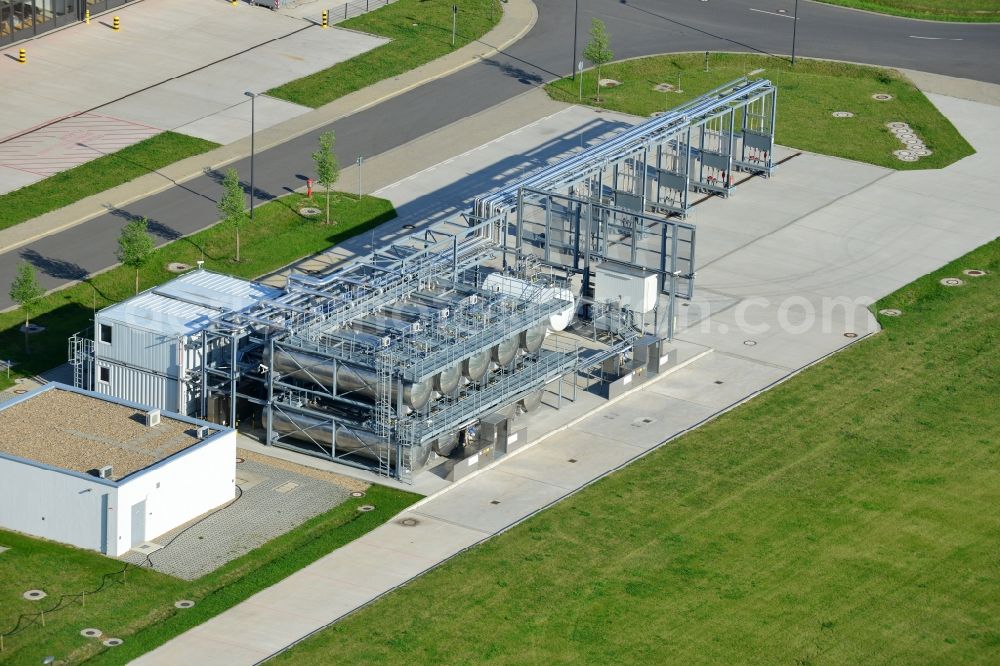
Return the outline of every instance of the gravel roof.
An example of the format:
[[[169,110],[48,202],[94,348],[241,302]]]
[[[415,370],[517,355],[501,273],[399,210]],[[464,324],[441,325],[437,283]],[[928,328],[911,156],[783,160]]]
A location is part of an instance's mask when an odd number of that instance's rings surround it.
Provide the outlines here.
[[[21,402],[0,410],[0,452],[83,473],[108,465],[113,465],[112,479],[119,479],[151,465],[199,442],[192,424],[163,416],[159,425],[150,428],[143,424],[143,411],[98,398],[60,389],[44,391]]]

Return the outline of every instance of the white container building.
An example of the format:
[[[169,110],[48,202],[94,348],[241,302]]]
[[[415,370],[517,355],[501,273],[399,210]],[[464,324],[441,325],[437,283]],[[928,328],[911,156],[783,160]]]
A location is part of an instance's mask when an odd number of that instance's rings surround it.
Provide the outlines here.
[[[96,313],[94,328],[94,390],[102,394],[151,405],[180,414],[198,413],[199,386],[192,383],[191,369],[199,367],[203,347],[200,334],[218,315],[242,311],[261,301],[276,297],[282,291],[262,284],[198,269]]]

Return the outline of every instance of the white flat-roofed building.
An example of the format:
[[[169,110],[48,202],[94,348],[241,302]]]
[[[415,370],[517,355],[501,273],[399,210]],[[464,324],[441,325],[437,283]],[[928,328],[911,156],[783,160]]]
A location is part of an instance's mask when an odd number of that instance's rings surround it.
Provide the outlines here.
[[[0,527],[118,556],[234,499],[235,495],[236,435],[232,429],[56,383],[51,383],[0,405]]]

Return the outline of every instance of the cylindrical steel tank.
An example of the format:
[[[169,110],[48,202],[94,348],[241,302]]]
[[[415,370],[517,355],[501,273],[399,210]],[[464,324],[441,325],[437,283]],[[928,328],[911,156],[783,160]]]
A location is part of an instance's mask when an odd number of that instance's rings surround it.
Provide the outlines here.
[[[306,353],[277,350],[273,359],[267,360],[268,353],[265,353],[265,361],[273,371],[285,378],[293,378],[301,381],[318,383],[332,392],[335,386],[338,393],[350,394],[351,397],[363,397],[373,401],[377,399],[378,377],[373,369],[336,362],[336,375],[334,379],[334,361]],[[405,405],[415,410],[424,406],[430,398],[432,387],[432,381],[403,382],[403,401]],[[392,401],[395,406],[397,400],[398,382],[394,381],[392,387]]]
[[[462,376],[462,366],[459,362],[454,365],[447,367],[434,377],[434,389],[443,395],[452,395],[458,387]]]
[[[484,349],[466,359],[462,362],[462,374],[471,382],[478,383],[482,381],[489,369],[491,358],[491,353],[489,349]]]
[[[554,331],[562,331],[570,324],[575,316],[576,305],[573,293],[567,289],[556,287],[551,287],[534,284],[521,279],[497,273],[492,273],[485,278],[483,286],[487,291],[492,291],[535,303],[547,303],[554,300],[565,302],[565,307],[548,317],[548,327]]]
[[[441,456],[448,456],[459,444],[459,435],[457,431],[440,435],[433,443],[432,447],[434,452]]]
[[[521,398],[518,402],[519,407],[525,412],[534,412],[541,406],[543,397],[543,390],[538,390],[527,395]]]
[[[275,432],[309,443],[319,443],[328,447],[334,447],[333,433],[329,423],[317,417],[307,414],[289,413],[273,409],[272,416],[272,427]],[[337,455],[352,453],[369,460],[378,461],[378,447],[382,445],[378,437],[371,431],[337,421],[335,446]],[[426,465],[431,449],[429,444],[403,448],[403,461],[410,470],[418,470]],[[389,454],[391,464],[396,464],[395,447],[390,447]]]
[[[501,366],[507,366],[515,357],[518,350],[520,334],[512,337],[502,340],[495,346],[491,349],[491,359]]]
[[[543,323],[532,326],[521,333],[519,343],[521,348],[530,353],[537,352],[541,347],[544,341],[547,330],[546,324]]]

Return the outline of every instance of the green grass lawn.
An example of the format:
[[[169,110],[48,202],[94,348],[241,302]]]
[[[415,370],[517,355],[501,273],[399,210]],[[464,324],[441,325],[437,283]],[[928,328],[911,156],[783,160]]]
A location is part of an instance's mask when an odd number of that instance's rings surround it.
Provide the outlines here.
[[[164,132],[150,138],[27,186],[0,196],[0,229],[4,229],[73,203],[87,197],[117,186],[185,158],[206,152],[219,146],[211,141],[172,132]]]
[[[953,0],[818,0],[831,4],[900,16],[941,21],[974,22],[1000,22],[1000,0],[962,0],[957,2]]]
[[[902,170],[941,168],[975,152],[949,121],[912,84],[896,71],[825,61],[799,59],[793,70],[788,61],[779,58],[739,54],[711,54],[707,73],[703,54],[680,54],[631,60],[604,66],[600,77],[622,81],[621,86],[601,90],[602,103],[594,102],[596,71],[584,71],[584,103],[642,116],[671,108],[758,68],[766,69],[761,75],[778,86],[777,142],[786,146]],[[892,121],[906,121],[934,154],[909,163],[899,161],[891,152],[904,147],[889,131],[885,124]],[[579,98],[578,82],[563,78],[546,86],[551,97],[562,101],[577,102]],[[680,84],[681,93],[663,93],[652,90],[658,83]],[[888,93],[895,98],[887,102],[872,100],[871,94]],[[849,111],[856,115],[852,118],[833,118],[833,111]]]
[[[176,277],[165,269],[169,262],[181,262],[193,265],[203,258],[206,268],[246,278],[253,278],[273,271],[301,258],[323,250],[350,236],[371,229],[396,215],[391,203],[385,200],[366,196],[362,198],[335,192],[331,200],[331,216],[338,223],[328,227],[319,219],[306,219],[296,212],[306,201],[304,196],[296,194],[286,196],[255,209],[255,224],[244,226],[241,232],[241,263],[234,263],[230,258],[235,256],[233,228],[219,225],[170,243],[157,250],[141,274],[141,288],[145,289]],[[134,294],[134,271],[119,266],[71,287],[53,293],[43,298],[39,312],[31,320],[45,327],[46,331],[30,336],[31,353],[25,352],[24,337],[17,329],[23,322],[23,315],[17,310],[0,313],[0,358],[16,360],[16,373],[28,377],[67,361],[67,337],[91,325],[93,311],[127,298]],[[311,205],[324,208],[323,197],[320,193]],[[4,376],[0,376],[0,389],[10,384]]]
[[[851,347],[424,576],[290,650],[274,663],[690,664],[695,663],[857,664],[868,663],[1000,663],[1000,401],[1000,243],[999,239],[882,300],[875,308],[900,307],[904,315],[883,319],[885,331]],[[991,273],[954,289],[937,284],[942,276],[959,276],[962,268],[985,268]]]
[[[327,69],[267,91],[268,95],[306,106],[319,107],[345,95],[385,79],[397,76],[449,53],[481,37],[500,21],[502,12],[499,0],[399,0],[382,8],[340,23],[340,27],[386,37],[393,41]],[[451,45],[452,5],[459,6],[455,47]]]
[[[122,579],[123,562],[89,552],[0,530],[0,545],[11,548],[0,557],[0,633],[6,633],[0,662],[38,664],[46,654],[57,656],[61,663],[123,664],[282,579],[328,553],[370,531],[418,499],[417,495],[379,486],[371,486],[363,498],[353,498],[196,581],[185,581],[153,571],[130,566]],[[107,635],[124,639],[124,645],[112,649],[104,648],[99,641],[79,636],[83,627],[98,627]],[[49,596],[40,602],[29,602],[20,598],[23,591],[36,588],[45,590]],[[182,598],[196,601],[194,608],[180,611],[172,604]],[[376,510],[365,513],[357,511],[359,504],[375,504]],[[36,613],[46,610],[44,628]],[[78,593],[87,591],[85,606]]]

